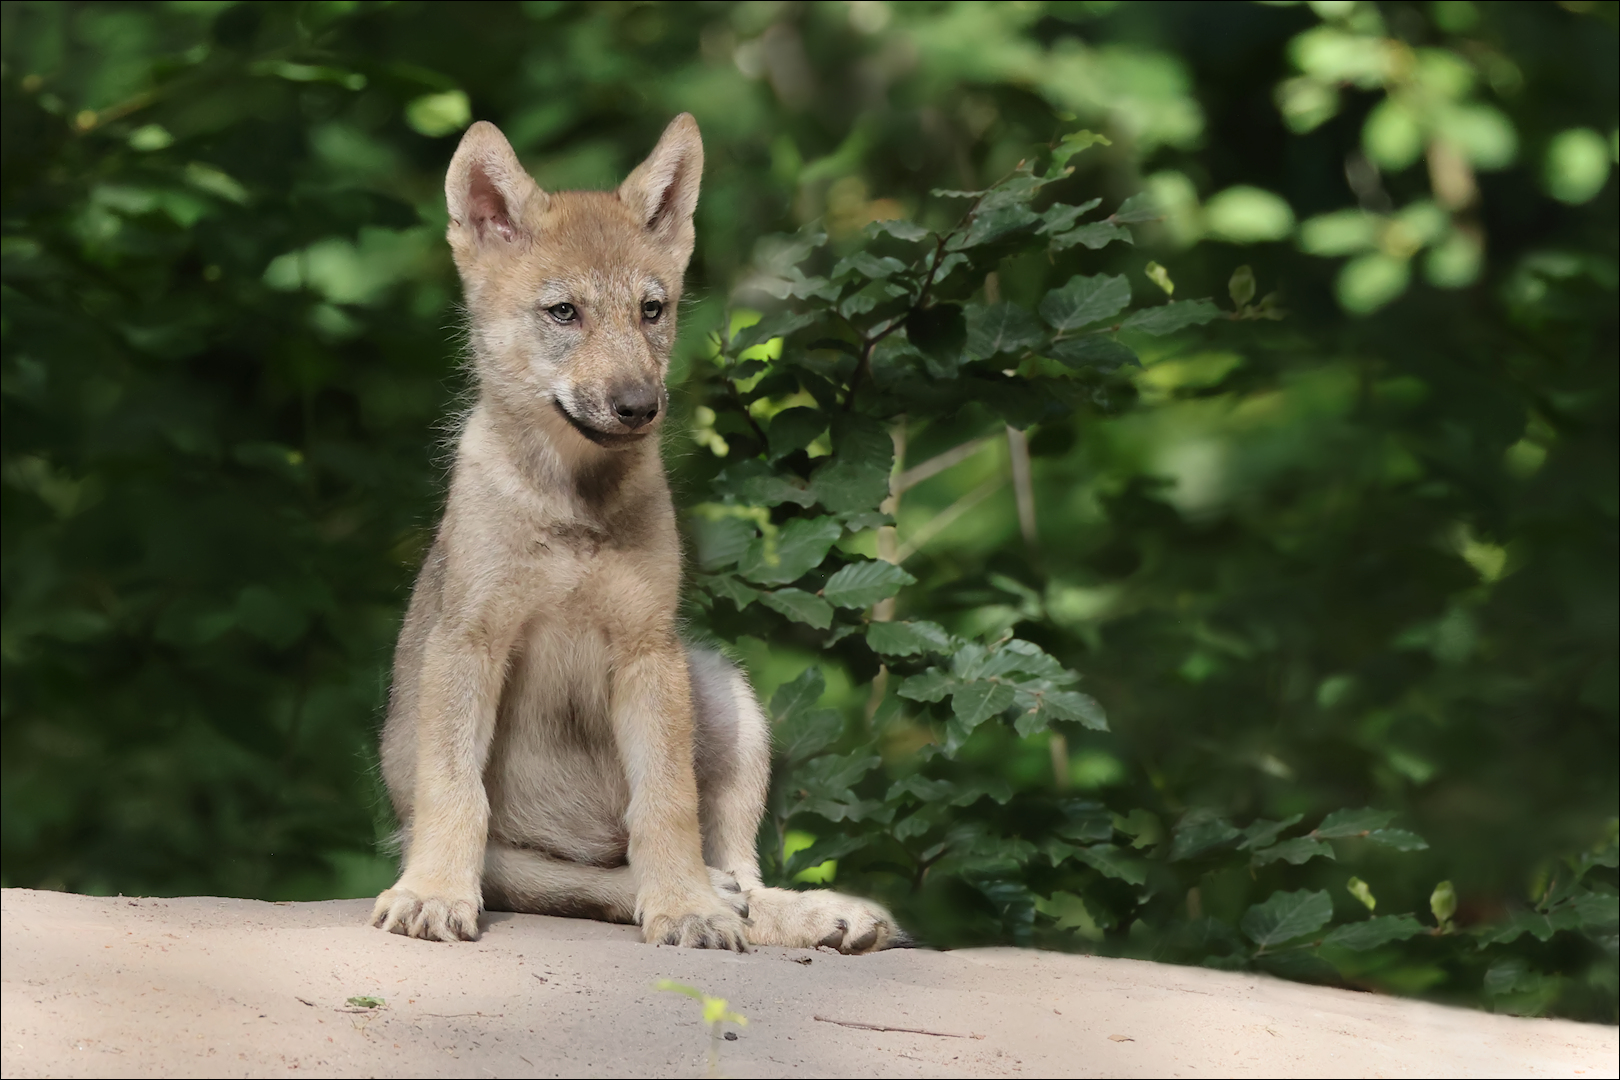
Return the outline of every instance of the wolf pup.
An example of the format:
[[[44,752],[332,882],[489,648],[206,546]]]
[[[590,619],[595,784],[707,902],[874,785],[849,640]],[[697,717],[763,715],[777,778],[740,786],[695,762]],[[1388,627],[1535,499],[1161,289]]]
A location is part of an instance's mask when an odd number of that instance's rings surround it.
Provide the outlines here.
[[[382,771],[403,831],[402,876],[375,902],[373,926],[443,942],[475,938],[482,907],[640,923],[646,942],[745,950],[748,943],[867,952],[903,942],[892,916],[874,903],[838,894],[763,887],[754,844],[769,783],[769,726],[745,677],[719,655],[685,646],[676,633],[681,550],[656,436],[668,408],[664,384],[693,230],[704,153],[696,122],[684,113],[670,124],[650,156],[613,192],[544,192],[526,172],[498,128],[482,121],[468,129],[447,171],[448,239],[464,286],[478,396],[459,438],[446,509],[415,586],[395,654],[390,708],[381,744]]]

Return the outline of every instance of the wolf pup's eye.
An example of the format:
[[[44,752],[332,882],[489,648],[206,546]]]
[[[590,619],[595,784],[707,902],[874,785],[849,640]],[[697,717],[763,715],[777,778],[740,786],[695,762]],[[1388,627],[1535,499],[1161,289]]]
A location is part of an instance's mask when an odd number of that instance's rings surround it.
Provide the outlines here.
[[[663,309],[663,305],[660,301],[654,300],[648,300],[643,303],[642,308],[642,312],[645,319],[650,322],[656,322],[661,315]]]
[[[560,303],[546,309],[548,314],[557,322],[566,324],[577,321],[578,315],[576,308],[572,304]]]

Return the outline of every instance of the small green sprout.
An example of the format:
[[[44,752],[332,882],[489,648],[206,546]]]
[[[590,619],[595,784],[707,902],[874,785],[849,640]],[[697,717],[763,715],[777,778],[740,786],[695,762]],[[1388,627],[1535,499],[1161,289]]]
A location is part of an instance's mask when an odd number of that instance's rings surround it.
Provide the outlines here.
[[[710,996],[689,985],[666,979],[653,984],[655,989],[677,993],[699,1001],[702,1007],[703,1022],[709,1027],[709,1077],[719,1077],[719,1046],[722,1035],[722,1025],[727,1022],[746,1027],[748,1020],[740,1014],[730,1011],[726,999]]]

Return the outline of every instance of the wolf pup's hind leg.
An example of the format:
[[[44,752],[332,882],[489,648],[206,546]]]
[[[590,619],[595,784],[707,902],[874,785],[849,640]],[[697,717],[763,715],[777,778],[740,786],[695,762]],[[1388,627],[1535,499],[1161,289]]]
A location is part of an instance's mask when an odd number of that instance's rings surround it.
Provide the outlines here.
[[[827,890],[802,891],[765,887],[759,873],[756,838],[765,807],[770,778],[770,726],[746,678],[724,658],[708,650],[688,649],[695,725],[694,760],[699,790],[705,861],[713,868],[733,874],[746,896],[749,922],[747,937],[751,944],[806,948],[831,947],[847,953],[864,953],[910,943],[888,911],[877,903]]]

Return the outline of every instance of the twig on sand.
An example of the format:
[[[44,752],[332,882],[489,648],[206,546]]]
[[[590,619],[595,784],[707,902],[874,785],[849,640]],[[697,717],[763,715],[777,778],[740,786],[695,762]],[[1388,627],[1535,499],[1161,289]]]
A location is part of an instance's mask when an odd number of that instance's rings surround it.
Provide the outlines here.
[[[907,1027],[893,1026],[837,1019],[815,1015],[814,1020],[851,1028],[879,1032],[889,1032],[908,1033],[941,1037],[983,1039],[984,1035],[954,1033]]]

